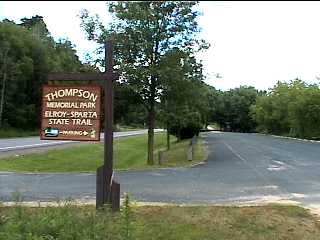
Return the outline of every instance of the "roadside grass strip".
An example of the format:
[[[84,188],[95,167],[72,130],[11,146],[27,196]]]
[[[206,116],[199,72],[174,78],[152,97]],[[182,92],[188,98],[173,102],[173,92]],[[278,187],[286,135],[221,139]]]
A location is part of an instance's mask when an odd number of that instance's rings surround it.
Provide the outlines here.
[[[12,138],[21,137],[38,136],[39,134],[39,130],[31,130],[7,129],[0,129],[0,139],[5,138]]]
[[[111,213],[108,207],[96,211],[95,206],[75,206],[67,202],[61,203],[60,207],[23,207],[18,205],[11,207],[0,206],[0,239],[12,240],[19,239],[54,239],[59,240],[76,239],[80,240],[97,239],[101,240],[110,239],[116,240],[127,239],[148,240],[152,239],[161,240],[175,240],[179,239],[190,240],[208,239],[217,240],[267,240],[289,239],[294,240],[315,240],[320,238],[320,224],[317,218],[311,214],[308,210],[295,206],[273,205],[249,207],[221,206],[137,206],[126,200],[119,213]]]
[[[48,152],[14,156],[15,157],[4,158],[0,160],[0,171],[19,172],[30,172],[35,173],[46,172],[50,173],[55,172],[71,172],[75,173],[84,172],[95,173],[97,168],[103,164],[103,144],[102,143],[91,144],[72,146],[63,149],[49,150]],[[171,167],[191,165],[205,160],[206,154],[203,139],[199,138],[196,147],[195,155],[193,161],[187,161],[187,150],[190,140],[185,140],[177,143],[175,138],[171,136],[171,150],[165,153],[166,160],[160,167],[158,164],[158,151],[166,149],[166,133],[156,133],[155,136],[154,166],[147,165],[147,135],[115,139],[114,142],[114,166],[116,170],[129,170],[138,169],[136,170],[164,167]]]

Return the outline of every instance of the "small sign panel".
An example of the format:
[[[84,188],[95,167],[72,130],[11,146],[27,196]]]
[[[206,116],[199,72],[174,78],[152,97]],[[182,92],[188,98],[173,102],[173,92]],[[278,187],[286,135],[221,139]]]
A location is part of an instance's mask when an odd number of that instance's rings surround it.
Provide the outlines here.
[[[40,140],[60,140],[93,141],[100,141],[100,127],[101,105],[101,87],[92,85],[80,86],[81,85],[71,86],[45,85],[43,87],[41,119],[41,127]]]

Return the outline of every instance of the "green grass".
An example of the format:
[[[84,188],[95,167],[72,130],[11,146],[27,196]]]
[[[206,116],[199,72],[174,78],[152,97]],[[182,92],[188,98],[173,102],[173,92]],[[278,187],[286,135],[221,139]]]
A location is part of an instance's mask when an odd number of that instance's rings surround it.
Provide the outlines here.
[[[204,142],[202,138],[200,137],[197,142],[196,144],[194,158],[192,161],[188,161],[187,156],[187,151],[190,141],[191,140],[184,140],[177,143],[175,142],[173,145],[171,150],[164,153],[165,158],[165,162],[161,166],[169,167],[182,166],[186,166],[204,161],[207,157],[207,151],[206,153]]]
[[[96,172],[97,167],[101,166],[103,162],[103,144],[87,144],[69,148],[53,150],[43,153],[31,154],[0,159],[0,171],[29,172]],[[151,166],[147,165],[147,135],[139,136],[116,139],[114,142],[114,167],[119,170],[130,169],[143,169],[155,167],[159,167],[159,165],[155,165]],[[168,156],[166,161],[163,166],[177,166],[186,165],[204,160],[206,156],[202,140],[199,140],[196,149],[195,160],[191,162],[187,162],[187,146],[190,140],[183,141],[179,143],[175,143],[176,139],[171,136],[171,149],[166,155]],[[155,136],[155,153],[154,158],[156,164],[157,162],[158,150],[166,148],[166,133],[157,133]]]
[[[0,129],[0,138],[8,138],[23,137],[34,136],[38,136],[39,134],[39,130],[29,130],[11,129]]]
[[[120,213],[112,214],[106,209],[97,212],[93,206],[79,207],[68,204],[62,207],[30,208],[17,206],[13,207],[0,207],[0,239],[11,240],[22,239],[43,240],[47,239],[64,240],[74,239],[81,240],[99,239],[128,240],[175,240],[179,239],[188,240],[282,240],[315,240],[320,238],[320,222],[306,210],[295,206],[280,206],[238,207],[204,206],[200,207],[158,206],[148,206],[140,207],[128,205],[122,208]]]

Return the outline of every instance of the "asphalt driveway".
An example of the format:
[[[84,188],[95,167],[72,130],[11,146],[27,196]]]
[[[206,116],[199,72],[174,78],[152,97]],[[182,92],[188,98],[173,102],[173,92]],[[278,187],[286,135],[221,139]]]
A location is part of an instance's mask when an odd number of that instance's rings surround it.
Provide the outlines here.
[[[137,201],[183,203],[225,203],[232,204],[269,201],[292,201],[306,205],[320,205],[320,143],[301,141],[254,134],[226,133],[213,132],[205,134],[209,154],[207,163],[191,168],[181,168],[160,170],[144,171],[116,172],[116,177],[121,186],[121,193],[130,193],[132,198]],[[0,173],[0,201],[11,201],[13,192],[21,193],[25,201],[40,200],[53,200],[70,197],[77,199],[95,199],[95,185],[96,179],[95,174],[30,174]]]

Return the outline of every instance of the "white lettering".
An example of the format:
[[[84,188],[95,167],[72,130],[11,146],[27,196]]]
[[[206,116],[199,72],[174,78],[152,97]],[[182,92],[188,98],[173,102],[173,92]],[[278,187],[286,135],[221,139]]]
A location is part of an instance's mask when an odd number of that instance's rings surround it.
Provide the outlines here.
[[[72,119],[72,124],[75,125],[84,125],[91,126],[93,125],[91,121],[91,119]]]
[[[57,90],[51,93],[49,93],[46,95],[44,96],[49,100],[47,101],[51,101],[57,98],[61,98],[66,96],[73,97],[78,97],[88,99],[94,102],[96,102],[98,95],[91,92],[87,90],[84,91],[83,89],[74,89],[71,88],[67,89],[63,89]]]
[[[90,92],[88,91],[84,91],[83,94],[84,99],[85,98],[89,98],[90,96]]]
[[[67,112],[59,111],[45,111],[45,117],[50,118],[61,118],[61,117],[65,118],[67,114]]]
[[[48,120],[49,125],[59,125],[57,124],[64,125],[69,125],[69,119],[49,119],[49,122]]]
[[[79,108],[94,109],[96,108],[96,104],[92,102],[79,102],[81,103],[75,102],[47,102],[46,106],[48,107],[46,108]]]
[[[71,118],[96,118],[98,117],[96,112],[77,112],[71,111],[70,114],[71,114]]]

